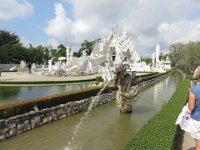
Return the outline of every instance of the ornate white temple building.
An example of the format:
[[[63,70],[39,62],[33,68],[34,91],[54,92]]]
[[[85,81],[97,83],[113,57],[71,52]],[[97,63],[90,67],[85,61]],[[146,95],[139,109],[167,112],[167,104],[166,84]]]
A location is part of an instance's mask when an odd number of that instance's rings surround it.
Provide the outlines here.
[[[133,43],[131,39],[132,38],[127,35],[126,27],[124,25],[122,32],[120,33],[118,29],[119,28],[113,28],[112,31],[108,37],[108,38],[100,42],[95,45],[91,55],[90,57],[93,58],[101,56],[104,56],[107,62],[112,66],[124,62],[134,63],[140,61],[140,57],[134,47]]]
[[[75,57],[74,58],[71,51],[67,45],[66,53],[66,57],[62,56],[63,57],[58,58],[59,61],[55,63],[55,65],[52,64],[54,58],[50,58],[48,66],[48,71],[41,71],[40,75],[41,74],[44,74],[56,76],[68,76],[85,75],[97,73],[102,73],[113,71],[118,64],[123,63],[133,64],[139,61],[140,61],[140,57],[134,47],[133,43],[131,39],[127,34],[127,31],[125,26],[124,26],[121,32],[117,28],[113,28],[111,32],[107,38],[101,41],[95,43],[91,55],[87,56],[84,50],[80,58]]]
[[[105,68],[109,68],[110,70],[114,70],[114,69],[117,64],[125,62],[131,64],[140,61],[140,57],[134,47],[133,43],[131,39],[127,34],[126,27],[124,26],[121,32],[117,28],[113,28],[112,31],[107,38],[101,41],[95,43],[93,50],[90,56],[87,56],[83,53],[81,57],[79,58],[71,56],[66,56],[69,61],[67,61],[66,65],[62,66],[62,69],[66,71],[67,72],[76,72],[76,74],[79,74],[80,72],[88,74],[92,73],[105,72]]]

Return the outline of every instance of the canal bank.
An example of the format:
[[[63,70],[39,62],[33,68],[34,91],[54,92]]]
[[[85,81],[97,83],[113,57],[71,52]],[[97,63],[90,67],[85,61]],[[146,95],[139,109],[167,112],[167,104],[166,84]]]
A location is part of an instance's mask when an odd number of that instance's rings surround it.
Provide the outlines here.
[[[159,111],[161,106],[170,98],[170,96],[176,88],[177,84],[182,81],[181,76],[175,73],[162,80],[154,85],[149,85],[149,87],[141,91],[141,95],[138,100],[134,105],[134,109],[132,114],[121,114],[113,101],[104,105],[93,110],[88,119],[85,121],[77,138],[78,138],[73,145],[78,145],[86,149],[92,149],[98,146],[104,149],[119,149],[123,144],[127,143],[131,136],[135,134],[155,113]],[[71,136],[74,127],[78,122],[83,113],[79,113],[81,114],[74,115],[68,118],[52,123],[47,126],[43,126],[39,128],[12,138],[4,141],[0,143],[0,147],[8,149],[15,145],[17,148],[22,149],[30,144],[33,149],[63,149],[66,145],[67,142],[66,139],[69,140]],[[43,144],[37,140],[41,139],[43,134],[45,137],[45,143],[49,140],[54,142],[49,145]],[[24,136],[28,140],[34,141],[35,144],[28,142],[21,143],[21,141]],[[67,128],[64,127],[63,124],[67,124]],[[48,133],[44,133],[43,131],[47,131],[48,129]],[[55,137],[53,136],[57,137],[52,140],[51,137]],[[35,133],[34,136],[31,136],[32,133]],[[106,122],[103,125],[102,122]],[[94,130],[96,132],[90,132]],[[56,131],[53,134],[52,131]],[[57,138],[60,139],[58,142]],[[14,144],[16,141],[17,145]],[[92,140],[93,142],[88,142]],[[93,138],[95,135],[95,139]]]
[[[159,149],[167,149],[180,150],[184,150],[193,149],[194,147],[194,140],[192,143],[191,138],[188,133],[184,134],[184,133],[180,128],[180,127],[175,125],[176,120],[183,107],[187,101],[188,91],[188,89],[190,86],[189,78],[186,78],[178,87],[168,103],[165,104],[162,108],[160,112],[159,112],[150,120],[145,125],[124,147],[123,150],[138,149],[146,149],[150,150]]]

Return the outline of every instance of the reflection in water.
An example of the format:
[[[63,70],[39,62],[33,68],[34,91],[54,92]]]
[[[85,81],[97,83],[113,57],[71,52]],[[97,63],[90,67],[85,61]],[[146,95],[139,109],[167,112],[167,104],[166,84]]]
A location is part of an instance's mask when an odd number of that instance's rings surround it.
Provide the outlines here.
[[[181,76],[180,74],[173,72],[171,73],[173,74],[169,76],[161,82],[160,82],[156,84],[155,83],[154,90],[154,98],[153,96],[154,101],[154,105],[158,107],[160,107],[164,104],[163,103],[170,99],[172,95],[168,94],[169,93],[173,93],[174,89],[178,88],[177,87],[177,82],[180,82]],[[162,101],[160,100],[161,96],[160,96],[161,94],[159,93],[161,90],[162,89],[163,93],[162,91],[162,97],[164,97],[164,101]]]
[[[88,117],[84,122],[81,127],[74,144],[75,145],[74,149],[83,150],[117,150],[119,149],[130,140],[130,138],[138,132],[142,126],[158,112],[162,106],[164,101],[168,101],[175,90],[177,85],[183,79],[174,77],[177,74],[171,74],[170,76],[163,80],[141,91],[141,95],[133,107],[133,114],[124,114],[120,112],[116,105],[114,101],[101,106],[96,108],[90,113]],[[73,130],[75,126],[79,123],[81,117],[83,117],[84,113],[80,113],[67,118],[52,123],[22,134],[16,136],[0,143],[0,149],[5,150],[11,150],[15,149],[24,150],[64,150],[68,142],[73,134]],[[155,90],[154,86],[158,86],[157,91],[157,95],[158,99],[154,102],[154,94]],[[168,82],[169,87],[164,86]],[[168,79],[170,81],[165,81]]]
[[[19,94],[21,89],[21,87],[11,87],[13,88],[5,87],[3,86],[2,88],[0,85],[0,99],[15,99],[15,96],[16,98]]]
[[[128,137],[132,136],[132,134],[136,128],[134,124],[131,119],[131,114],[119,113],[119,116],[117,116],[116,121],[117,119],[115,127],[116,126],[114,133],[111,133],[113,136],[114,137],[110,139],[112,139],[112,143],[114,143],[111,148],[115,149],[119,149],[119,147],[125,143],[129,142],[127,141]],[[129,127],[128,131],[132,131],[130,132],[124,132],[127,131],[127,127]],[[127,125],[124,125],[125,124]],[[117,143],[119,144],[116,144]]]
[[[76,84],[61,86],[48,86],[30,87],[32,86],[26,87],[22,87],[8,86],[10,87],[4,86],[0,87],[0,104],[7,103],[15,101],[24,100],[24,99],[37,97],[51,95],[60,93],[68,91],[77,90],[90,87],[93,86],[95,86],[95,84],[89,84],[83,83],[85,84]]]

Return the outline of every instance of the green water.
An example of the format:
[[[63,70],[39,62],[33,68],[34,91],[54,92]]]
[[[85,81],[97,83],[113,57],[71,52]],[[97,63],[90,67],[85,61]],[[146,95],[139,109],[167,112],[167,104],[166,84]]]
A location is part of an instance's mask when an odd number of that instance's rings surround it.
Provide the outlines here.
[[[86,88],[97,85],[93,83],[92,84],[88,83],[83,83],[81,84],[74,84],[62,86],[37,86],[39,87],[33,86],[24,87],[8,86],[0,86],[0,104],[8,103],[23,100],[29,98],[31,98],[43,96],[51,95],[60,93],[68,91],[78,90]]]
[[[164,102],[170,99],[178,84],[181,82],[182,78],[180,74],[176,73],[172,73],[171,75],[159,82],[153,85],[149,86],[142,91],[141,90],[140,96],[137,102],[135,102],[134,108],[132,114],[125,114],[120,112],[116,105],[114,101],[101,106],[96,108],[90,113],[88,118],[84,121],[76,137],[72,143],[72,149],[85,150],[116,150],[120,149],[123,145],[127,143],[131,137],[135,135],[146,122],[159,111]],[[84,116],[84,112],[65,119],[60,120],[33,130],[16,136],[1,142],[0,143],[0,150],[65,150],[69,150],[66,148],[68,142],[72,137],[75,126],[80,122],[80,118]]]

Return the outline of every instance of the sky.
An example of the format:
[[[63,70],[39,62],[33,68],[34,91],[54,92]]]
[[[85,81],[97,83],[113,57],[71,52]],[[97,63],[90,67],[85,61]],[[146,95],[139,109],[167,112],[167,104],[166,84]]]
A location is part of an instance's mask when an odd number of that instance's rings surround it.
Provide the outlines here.
[[[99,38],[103,39],[108,37],[111,32],[112,28],[118,26],[119,30],[126,26],[128,35],[130,36],[139,55],[144,57],[146,56],[151,57],[151,55],[155,49],[157,43],[159,43],[161,48],[161,52],[165,53],[168,52],[169,45],[178,42],[196,41],[200,39],[200,0],[117,0],[0,0],[0,29],[4,29],[8,31],[13,32],[18,35],[24,45],[29,45],[29,43],[35,46],[41,45],[41,44],[46,46],[50,44],[54,46],[61,44],[67,45],[76,51],[80,47],[81,43],[85,40],[91,41]]]

